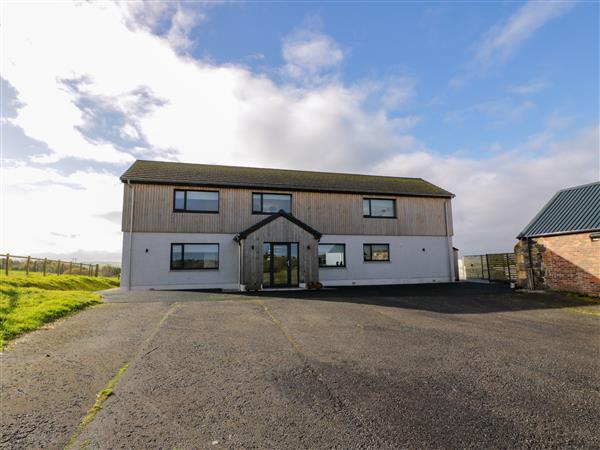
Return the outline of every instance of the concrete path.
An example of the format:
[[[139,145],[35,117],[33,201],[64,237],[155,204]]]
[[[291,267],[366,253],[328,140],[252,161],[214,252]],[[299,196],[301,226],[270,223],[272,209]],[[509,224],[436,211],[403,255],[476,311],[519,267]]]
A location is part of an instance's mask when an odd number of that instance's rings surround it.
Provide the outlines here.
[[[107,293],[107,302],[16,341],[1,356],[2,429],[0,448],[148,448],[418,448],[495,447],[600,448],[599,318],[575,308],[557,308],[557,299],[522,295],[483,286],[479,287],[391,288],[250,296],[235,294],[182,292]],[[97,393],[113,384],[112,395],[96,397]]]

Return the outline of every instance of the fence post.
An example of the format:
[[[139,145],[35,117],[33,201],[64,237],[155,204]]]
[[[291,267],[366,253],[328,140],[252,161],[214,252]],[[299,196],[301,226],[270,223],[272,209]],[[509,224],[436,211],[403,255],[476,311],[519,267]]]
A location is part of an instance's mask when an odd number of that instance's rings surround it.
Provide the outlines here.
[[[80,263],[79,268],[79,274],[82,275],[83,273],[83,263]]]
[[[73,261],[71,260],[69,264],[69,274],[73,275],[72,274],[72,271]]]
[[[488,274],[488,282],[490,283],[492,282],[490,270],[488,254],[486,254],[486,262]]]
[[[43,267],[43,276],[46,276],[47,266],[47,258],[44,258]]]
[[[99,264],[96,264],[95,269],[95,277],[98,277],[99,271]]]
[[[57,267],[56,271],[57,275],[60,275],[61,262],[62,261],[58,260]]]
[[[5,275],[8,276],[9,270],[9,266],[10,256],[7,252],[6,256],[5,267]]]
[[[26,274],[28,277],[29,273],[29,269],[31,257],[29,255],[27,258],[26,265],[25,270],[26,268]]]

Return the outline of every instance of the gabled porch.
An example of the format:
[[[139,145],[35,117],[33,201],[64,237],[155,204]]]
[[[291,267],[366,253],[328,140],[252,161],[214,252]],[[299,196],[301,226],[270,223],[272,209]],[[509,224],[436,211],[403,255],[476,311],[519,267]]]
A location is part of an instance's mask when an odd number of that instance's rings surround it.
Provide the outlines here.
[[[319,269],[318,264],[318,242],[321,237],[321,233],[289,214],[281,210],[237,234],[234,239],[240,246],[240,270],[241,290],[305,287],[308,283],[318,282]]]

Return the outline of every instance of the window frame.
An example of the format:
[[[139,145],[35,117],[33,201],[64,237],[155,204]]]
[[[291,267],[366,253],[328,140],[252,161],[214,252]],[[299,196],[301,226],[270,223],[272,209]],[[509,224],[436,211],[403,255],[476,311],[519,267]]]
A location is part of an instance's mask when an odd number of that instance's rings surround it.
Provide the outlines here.
[[[344,243],[327,243],[319,242],[317,246],[317,251],[319,263],[319,268],[345,268],[347,267],[346,262],[346,244]],[[320,262],[320,256],[319,249],[318,247],[322,245],[338,245],[343,246],[343,265],[321,265]]]
[[[389,219],[396,219],[397,217],[396,198],[390,198],[368,197],[363,197],[363,218]],[[372,216],[371,200],[378,200],[391,201],[393,206],[393,216]],[[367,215],[364,214],[364,202],[366,199],[369,203],[369,214]]]
[[[212,242],[186,242],[184,243],[178,242],[174,243],[171,243],[170,250],[170,271],[206,271],[219,270],[220,262],[220,244]],[[187,268],[183,267],[179,268],[173,268],[173,248],[176,246],[182,246],[181,252],[182,258],[182,266],[185,259],[185,245],[217,245],[217,266],[209,268]]]
[[[178,213],[190,213],[213,214],[220,214],[220,191],[216,190],[209,190],[187,189],[173,189],[173,212]],[[217,193],[217,211],[207,210],[191,210],[187,209],[187,192],[198,192]],[[177,192],[184,192],[184,208],[182,209],[176,207],[176,200]]]
[[[390,245],[389,243],[363,243],[363,262],[369,263],[373,262],[377,263],[384,262],[391,262]],[[387,252],[388,258],[386,259],[373,259],[372,256],[373,253],[372,248],[375,245],[386,245],[387,247]],[[368,247],[367,246],[371,247],[371,255],[371,259],[365,259],[365,247]]]
[[[276,214],[280,211],[272,212],[264,212],[264,195],[273,195],[288,196],[290,200],[290,211],[288,214],[292,215],[293,205],[293,195],[290,193],[268,192],[252,192],[251,199],[251,208],[252,214],[261,215],[269,215]],[[260,195],[261,211],[254,211],[254,195]]]

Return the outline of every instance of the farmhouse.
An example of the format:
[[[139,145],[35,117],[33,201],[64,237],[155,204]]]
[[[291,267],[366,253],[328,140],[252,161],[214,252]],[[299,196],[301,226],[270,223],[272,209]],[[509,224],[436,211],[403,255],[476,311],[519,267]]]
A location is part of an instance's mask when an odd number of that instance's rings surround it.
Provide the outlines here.
[[[600,297],[600,181],[589,184],[565,189],[557,192],[517,237],[519,241],[515,247],[517,266],[517,284],[522,287],[533,289],[544,289],[575,292]]]
[[[122,287],[128,289],[198,289],[215,288],[240,290],[311,286],[319,282],[326,286],[348,285],[449,282],[454,280],[451,201],[452,194],[422,179],[208,165],[149,161],[136,161],[121,177],[124,187],[122,231],[123,235]]]

